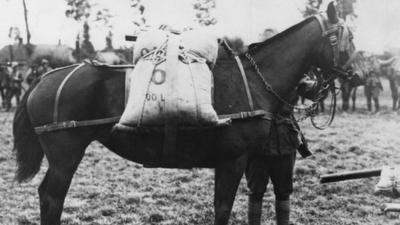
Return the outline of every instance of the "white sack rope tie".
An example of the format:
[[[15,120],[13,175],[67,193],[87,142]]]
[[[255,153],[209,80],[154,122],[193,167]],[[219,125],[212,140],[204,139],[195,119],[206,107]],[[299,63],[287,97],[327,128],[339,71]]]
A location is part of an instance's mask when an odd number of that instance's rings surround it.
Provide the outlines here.
[[[141,58],[144,60],[148,60],[153,61],[155,65],[157,65],[165,61],[166,61],[166,50],[167,42],[165,42],[157,48],[156,48],[142,56]],[[183,63],[188,64],[196,62],[201,63],[206,63],[206,59],[205,59],[195,52],[196,51],[184,49],[180,49],[179,52],[179,58]]]

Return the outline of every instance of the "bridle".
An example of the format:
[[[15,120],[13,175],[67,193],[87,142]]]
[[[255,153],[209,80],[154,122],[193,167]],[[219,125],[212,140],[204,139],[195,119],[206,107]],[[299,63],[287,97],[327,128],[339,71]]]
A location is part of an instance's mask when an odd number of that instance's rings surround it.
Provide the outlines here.
[[[248,52],[244,53],[246,57],[258,76],[262,81],[266,90],[277,98],[281,102],[299,112],[304,112],[304,115],[296,121],[302,121],[309,117],[311,118],[311,122],[314,127],[318,129],[324,129],[331,125],[335,116],[336,108],[336,96],[337,94],[334,80],[339,77],[348,79],[352,76],[339,65],[340,59],[340,51],[344,40],[344,23],[341,21],[335,24],[330,24],[323,14],[319,14],[313,17],[315,17],[319,23],[322,30],[322,37],[328,39],[333,55],[333,65],[323,71],[329,74],[328,79],[323,79],[321,75],[317,80],[318,91],[315,98],[309,106],[297,106],[289,102],[279,95],[265,79],[253,57]],[[317,114],[319,103],[325,99],[327,92],[331,92],[331,106],[329,118],[321,125],[317,124],[314,119]],[[320,52],[324,46],[321,43]]]

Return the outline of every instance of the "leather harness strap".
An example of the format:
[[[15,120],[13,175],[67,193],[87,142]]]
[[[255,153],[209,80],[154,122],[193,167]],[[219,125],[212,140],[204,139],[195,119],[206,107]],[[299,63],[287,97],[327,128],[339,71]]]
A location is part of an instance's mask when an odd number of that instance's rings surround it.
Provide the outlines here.
[[[166,70],[167,79],[169,87],[167,92],[165,104],[165,118],[164,137],[163,152],[164,156],[170,157],[176,153],[177,138],[178,124],[178,117],[177,119],[178,111],[178,96],[177,92],[176,85],[177,80],[176,75],[178,67],[178,61],[179,47],[180,39],[175,35],[171,34],[168,39],[167,47]]]
[[[59,106],[59,102],[61,94],[61,92],[64,86],[71,76],[79,69],[86,64],[80,64],[70,72],[64,79],[58,88],[55,99],[54,108],[53,121],[54,123],[58,122],[59,111],[58,110]]]
[[[36,134],[40,135],[44,133],[49,132],[67,129],[74,128],[91,126],[100,125],[115,124],[119,122],[120,116],[100,119],[77,121],[74,120],[52,123],[37,127],[34,128]],[[239,113],[219,115],[219,119],[230,118],[233,120],[243,120],[251,118],[259,118],[267,120],[271,120],[275,117],[272,113],[261,110],[254,110],[256,111],[243,112]]]
[[[243,65],[238,55],[235,55],[234,57],[238,65],[243,81],[245,88],[246,93],[248,100],[249,106],[251,111],[254,111],[254,105],[253,100],[252,98],[250,89],[248,83],[247,77],[244,70]]]
[[[120,116],[116,116],[118,117],[113,117],[101,119],[88,120],[78,121],[73,120],[69,121],[60,122],[52,123],[37,127],[34,128],[36,134],[40,135],[41,134],[48,132],[56,131],[71,128],[85,127],[89,126],[98,125],[115,124],[116,123],[120,120]]]
[[[257,117],[263,118],[261,119],[271,120],[274,118],[274,114],[271,113],[264,110],[255,110],[253,111],[242,112],[238,113],[230,114],[219,115],[218,117],[221,119],[229,118],[233,120],[238,120],[243,119],[241,120]]]

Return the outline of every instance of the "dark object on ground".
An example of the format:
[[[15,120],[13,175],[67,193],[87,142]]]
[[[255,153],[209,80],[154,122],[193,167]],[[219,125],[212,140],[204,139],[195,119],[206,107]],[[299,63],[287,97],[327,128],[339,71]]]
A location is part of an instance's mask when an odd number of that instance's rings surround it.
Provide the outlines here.
[[[320,179],[320,183],[328,183],[354,179],[367,178],[371,177],[380,176],[381,172],[381,171],[380,167],[379,169],[372,169],[360,170],[341,172],[342,173],[337,173],[322,175]]]

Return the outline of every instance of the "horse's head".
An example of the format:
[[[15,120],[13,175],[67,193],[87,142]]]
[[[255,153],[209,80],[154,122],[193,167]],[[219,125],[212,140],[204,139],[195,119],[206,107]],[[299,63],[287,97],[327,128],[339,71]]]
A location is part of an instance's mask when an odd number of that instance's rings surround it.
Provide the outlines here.
[[[352,33],[349,27],[345,24],[343,20],[339,18],[334,5],[332,1],[328,6],[326,14],[319,14],[315,16],[319,22],[322,31],[322,35],[323,39],[318,47],[318,54],[315,55],[318,66],[324,69],[346,69],[347,63],[350,58],[355,50]]]

